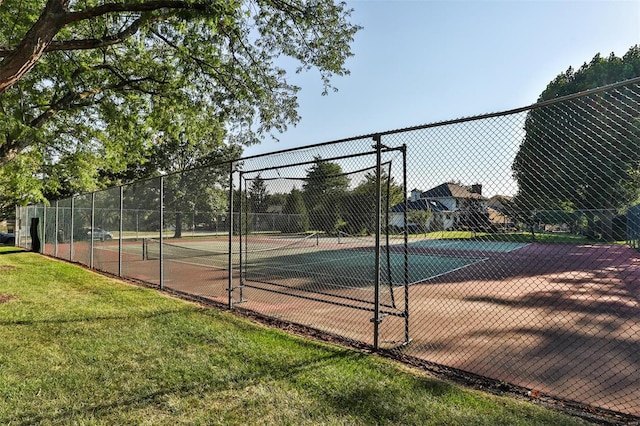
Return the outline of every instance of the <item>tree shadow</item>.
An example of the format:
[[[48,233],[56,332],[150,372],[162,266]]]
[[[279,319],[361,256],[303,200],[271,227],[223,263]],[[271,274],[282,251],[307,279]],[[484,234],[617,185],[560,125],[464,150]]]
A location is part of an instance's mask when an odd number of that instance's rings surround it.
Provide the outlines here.
[[[366,416],[382,420],[394,421],[398,419],[397,407],[402,405],[394,403],[394,394],[390,392],[379,392],[384,386],[376,383],[363,386],[360,380],[341,380],[341,388],[329,387],[321,380],[318,385],[310,384],[305,378],[313,375],[327,367],[334,369],[336,365],[347,363],[360,366],[369,355],[355,352],[345,349],[325,349],[325,353],[313,358],[288,362],[279,357],[267,358],[260,354],[256,354],[257,360],[247,360],[238,371],[234,372],[228,381],[220,381],[215,383],[190,380],[184,376],[181,383],[175,383],[152,392],[141,392],[137,395],[134,388],[129,394],[116,397],[112,402],[100,404],[90,404],[80,407],[60,407],[48,413],[42,413],[34,409],[24,413],[14,414],[5,420],[13,424],[26,425],[45,423],[63,423],[72,422],[85,415],[97,419],[108,415],[114,410],[127,410],[146,407],[161,407],[169,396],[186,400],[202,398],[204,392],[228,391],[232,390],[241,391],[260,383],[276,383],[281,381],[294,382],[303,380],[308,384],[305,390],[314,398],[322,400],[335,411],[348,414],[355,418]],[[422,392],[427,392],[436,397],[453,391],[455,387],[437,379],[425,378],[416,378],[412,384]],[[299,341],[298,344],[318,350],[318,343]],[[259,361],[252,368],[251,361]],[[378,374],[378,369],[373,367]]]
[[[0,251],[0,256],[5,255],[9,255],[9,254],[13,255],[23,253],[29,253],[31,252],[22,248],[1,244],[0,243],[0,248],[4,249]]]
[[[144,313],[113,315],[79,316],[76,318],[58,318],[28,319],[8,320],[6,319],[0,320],[0,326],[6,326],[17,325],[22,326],[26,325],[49,324],[61,324],[84,323],[119,320],[135,320],[152,318],[189,311],[194,309],[190,307],[188,308],[163,310],[159,311]]]

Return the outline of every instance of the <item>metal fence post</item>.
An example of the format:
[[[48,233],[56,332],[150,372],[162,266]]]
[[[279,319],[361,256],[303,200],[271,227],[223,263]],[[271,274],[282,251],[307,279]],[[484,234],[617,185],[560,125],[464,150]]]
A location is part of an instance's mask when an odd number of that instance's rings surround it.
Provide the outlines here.
[[[244,280],[243,273],[244,262],[243,255],[243,242],[242,240],[244,228],[243,225],[243,207],[246,208],[246,204],[244,207],[243,204],[243,174],[240,170],[239,175],[239,207],[238,224],[239,250],[239,303],[244,302],[243,295]]]
[[[410,343],[409,330],[409,258],[408,254],[409,250],[408,241],[408,219],[407,178],[407,147],[404,143],[401,150],[402,151],[403,171],[403,230],[404,228],[403,237],[403,248],[404,260],[403,264],[404,280],[404,297],[405,337],[405,344]]]
[[[60,201],[56,200],[55,205],[55,219],[54,240],[54,257],[58,258],[58,247],[59,241],[58,241],[59,219],[59,202]]]
[[[20,241],[19,222],[20,212],[20,208],[16,203],[14,210],[15,214],[14,235],[14,246],[20,246]]]
[[[95,192],[91,192],[91,207],[90,226],[91,230],[90,235],[90,258],[89,265],[92,270],[94,267],[94,245],[95,237],[94,233],[95,223]]]
[[[119,197],[119,210],[120,214],[119,221],[119,239],[118,262],[118,276],[122,277],[122,270],[123,248],[123,213],[124,209],[123,186],[120,186]]]
[[[40,253],[44,254],[46,250],[45,251],[46,237],[46,221],[47,217],[46,216],[46,206],[43,202],[43,208],[42,233]]]
[[[162,175],[160,178],[160,195],[159,218],[160,223],[159,240],[159,281],[160,289],[164,289],[164,273],[163,250],[163,238],[164,216],[164,178]]]
[[[380,135],[375,135],[373,138],[375,142],[376,156],[376,209],[375,232],[375,277],[374,308],[374,316],[372,320],[373,324],[373,345],[375,350],[379,350],[379,325],[381,321],[380,312],[380,276],[381,234],[381,187],[381,150],[382,148]]]
[[[70,230],[70,260],[73,261],[74,247],[74,221],[75,201],[75,197],[71,197],[71,208],[70,221],[71,225]]]
[[[229,196],[228,209],[228,224],[229,226],[228,235],[228,304],[229,309],[233,309],[233,257],[232,253],[233,243],[233,229],[234,223],[233,218],[234,202],[233,191],[234,185],[233,181],[234,169],[234,163],[233,161],[229,163],[229,191],[228,198]]]

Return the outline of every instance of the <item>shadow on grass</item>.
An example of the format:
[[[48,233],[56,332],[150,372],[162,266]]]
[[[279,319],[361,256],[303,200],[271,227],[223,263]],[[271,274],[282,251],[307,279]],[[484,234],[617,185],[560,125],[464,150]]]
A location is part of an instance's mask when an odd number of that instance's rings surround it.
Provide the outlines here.
[[[19,326],[42,324],[55,324],[78,323],[115,320],[134,320],[145,319],[164,316],[170,314],[182,313],[191,311],[193,309],[189,308],[190,309],[181,309],[165,310],[146,313],[121,315],[89,316],[82,316],[75,318],[50,318],[15,320],[0,320],[0,326],[21,325]]]
[[[28,251],[23,249],[23,248],[0,244],[0,255],[14,254],[21,253],[31,253]]]
[[[221,380],[217,382],[205,381],[194,382],[183,376],[180,381],[153,392],[123,395],[107,403],[89,404],[82,407],[56,407],[48,413],[32,412],[16,413],[0,421],[23,425],[46,423],[70,423],[77,421],[105,418],[127,418],[126,411],[138,409],[157,411],[160,415],[170,407],[164,407],[166,400],[203,398],[218,391],[237,391],[239,404],[249,393],[245,390],[258,384],[280,385],[276,382],[287,381],[313,397],[330,409],[327,415],[332,416],[331,412],[350,415],[357,418],[372,419],[383,422],[396,420],[404,405],[393,391],[384,392],[384,386],[374,381],[366,381],[363,386],[363,377],[372,374],[380,374],[379,369],[374,366],[369,367],[363,372],[362,365],[369,359],[368,355],[340,349],[329,349],[329,354],[317,356],[313,359],[288,363],[276,358],[270,358],[256,354],[260,359],[246,362],[226,381]],[[340,381],[340,390],[328,385],[323,381],[306,381],[305,377],[314,377],[327,367],[331,370],[338,364],[346,364],[359,371],[349,378]],[[434,379],[425,378],[413,378],[411,390],[430,393],[435,398],[456,390],[451,385]],[[247,419],[241,414],[236,417],[236,421],[256,419],[250,412]],[[310,346],[317,350],[326,350],[318,347],[316,343],[298,342],[304,346]],[[207,412],[199,411],[185,414],[187,416],[201,416]],[[284,384],[283,389],[291,387]]]

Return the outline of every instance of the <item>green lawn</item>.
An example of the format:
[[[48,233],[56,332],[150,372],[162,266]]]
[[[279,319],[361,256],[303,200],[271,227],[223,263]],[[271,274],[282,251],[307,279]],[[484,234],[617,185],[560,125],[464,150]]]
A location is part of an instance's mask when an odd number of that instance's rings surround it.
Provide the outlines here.
[[[534,241],[530,232],[495,233],[464,231],[437,231],[427,233],[426,238],[432,239],[448,239],[493,241],[516,242],[529,243]],[[541,233],[535,232],[535,242],[544,243],[560,243],[583,244],[611,243],[612,242],[595,241],[579,235],[568,234],[564,233]],[[420,234],[412,234],[410,238],[425,238],[424,232]],[[626,242],[616,242],[620,244]]]
[[[5,247],[0,252],[0,424],[235,424],[298,425],[309,424],[356,425],[360,424],[449,425],[584,424],[579,420],[521,401],[488,395],[449,384],[376,356],[300,338],[250,322],[237,316],[165,296],[157,291],[123,283],[66,263]]]

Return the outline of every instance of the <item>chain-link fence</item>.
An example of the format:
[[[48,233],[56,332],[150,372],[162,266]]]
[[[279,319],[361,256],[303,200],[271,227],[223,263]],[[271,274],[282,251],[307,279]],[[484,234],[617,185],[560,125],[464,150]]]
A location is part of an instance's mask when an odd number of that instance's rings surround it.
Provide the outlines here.
[[[637,250],[640,231],[640,78],[590,92],[508,112],[427,125],[246,158],[204,169],[190,170],[43,205],[18,208],[18,245],[29,249],[41,243],[42,252],[125,277],[214,300],[236,309],[243,309],[327,332],[458,372],[514,385],[534,397],[546,396],[632,417],[640,415],[640,256]]]

